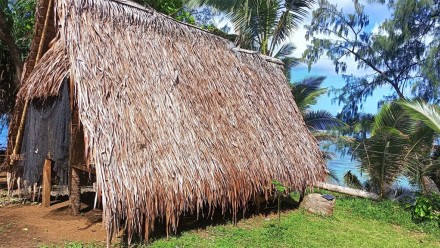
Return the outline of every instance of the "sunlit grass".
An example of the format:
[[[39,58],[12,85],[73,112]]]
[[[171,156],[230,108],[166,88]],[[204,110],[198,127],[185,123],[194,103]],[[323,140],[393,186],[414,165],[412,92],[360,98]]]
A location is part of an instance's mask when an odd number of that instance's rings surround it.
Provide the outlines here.
[[[376,202],[368,200],[348,197],[337,195],[337,202],[333,217],[325,217],[317,216],[298,210],[285,211],[281,215],[281,222],[279,226],[276,213],[266,216],[259,216],[242,220],[235,226],[230,223],[216,226],[207,226],[206,229],[186,231],[177,236],[167,238],[157,238],[151,241],[148,247],[320,247],[440,247],[440,231],[438,225],[433,222],[419,225],[412,222],[410,213],[396,203],[389,201]],[[85,247],[99,247],[94,245],[84,245],[80,243],[67,243],[64,247],[74,248]],[[147,247],[146,245],[137,245],[137,247]],[[115,244],[116,248],[122,244]]]
[[[167,240],[162,238],[151,243],[151,247],[440,247],[440,232],[438,226],[434,222],[422,225],[412,223],[410,213],[397,204],[389,201],[379,202],[373,202],[369,200],[342,197],[338,198],[334,216],[330,217],[322,217],[309,214],[302,211],[290,211],[282,214],[281,227],[277,225],[276,215],[270,216],[270,221],[263,217],[257,217],[243,221],[236,226],[229,225],[210,227],[202,231],[192,231],[184,233],[180,236],[171,238]]]

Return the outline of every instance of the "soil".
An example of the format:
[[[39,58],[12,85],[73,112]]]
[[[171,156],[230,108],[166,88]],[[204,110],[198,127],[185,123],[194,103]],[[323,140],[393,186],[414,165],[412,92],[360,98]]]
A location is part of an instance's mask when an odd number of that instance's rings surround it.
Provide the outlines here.
[[[70,216],[67,197],[57,201],[53,200],[49,208],[41,207],[39,203],[35,204],[14,204],[0,205],[0,247],[36,247],[58,245],[63,245],[68,242],[79,242],[100,244],[105,245],[106,233],[102,223],[102,211],[91,208],[90,203],[82,202],[81,216]],[[4,184],[0,181],[0,191],[4,190]],[[3,202],[5,202],[5,197],[2,198]]]
[[[32,203],[23,203],[23,200],[16,198],[10,198],[6,197],[6,173],[0,173],[0,248],[7,247],[62,247],[66,244],[71,243],[93,244],[93,247],[106,247],[106,232],[102,222],[102,211],[93,208],[94,193],[81,194],[81,213],[78,217],[70,215],[68,197],[61,198],[56,200],[52,198],[51,206],[47,208],[41,206],[40,202]],[[202,230],[209,226],[213,226],[229,222],[232,218],[229,212],[225,215],[221,214],[221,209],[217,209],[212,217],[208,218],[199,218],[194,214],[181,217],[181,221],[177,235],[183,231],[192,230]],[[155,224],[155,230],[152,234],[152,239],[166,237],[166,229],[164,224],[158,220]],[[273,201],[270,207],[262,208],[260,214],[267,216],[271,214],[276,205]],[[237,216],[239,219],[252,216],[256,210],[255,206],[248,209],[245,214]],[[121,242],[122,232],[112,240],[112,247],[118,247]],[[291,209],[291,203],[287,209]]]
[[[47,208],[37,205],[10,205],[0,208],[0,247],[39,247],[43,245],[62,244],[72,241],[90,243],[98,243],[105,244],[106,233],[102,225],[100,210],[95,210],[85,211],[81,216],[74,216],[70,215],[68,207],[68,201],[64,201],[53,205]]]

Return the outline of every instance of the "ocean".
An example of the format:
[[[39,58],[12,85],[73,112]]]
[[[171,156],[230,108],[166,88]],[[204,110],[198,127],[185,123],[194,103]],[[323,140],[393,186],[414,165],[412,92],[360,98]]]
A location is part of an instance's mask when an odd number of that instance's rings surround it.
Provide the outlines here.
[[[339,183],[332,179],[328,179],[333,183],[338,184],[342,186],[347,186],[343,182],[343,177],[347,171],[351,171],[351,173],[357,176],[362,183],[369,179],[367,172],[361,173],[359,168],[360,162],[352,159],[350,154],[344,155],[336,150],[334,146],[329,146],[328,151],[334,154],[332,159],[327,161],[327,165],[328,169],[332,171],[336,176],[339,180]],[[404,188],[411,189],[413,188],[409,182],[408,179],[402,176],[397,179],[394,186],[399,186]]]

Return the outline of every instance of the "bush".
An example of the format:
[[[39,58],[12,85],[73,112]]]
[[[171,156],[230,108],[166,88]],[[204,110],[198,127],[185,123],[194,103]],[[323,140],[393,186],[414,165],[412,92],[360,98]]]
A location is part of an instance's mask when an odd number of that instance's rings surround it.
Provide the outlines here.
[[[431,193],[433,194],[425,195],[420,195],[418,196],[414,205],[412,208],[412,217],[415,222],[434,221],[438,222],[438,223],[440,227],[440,195],[435,193]]]

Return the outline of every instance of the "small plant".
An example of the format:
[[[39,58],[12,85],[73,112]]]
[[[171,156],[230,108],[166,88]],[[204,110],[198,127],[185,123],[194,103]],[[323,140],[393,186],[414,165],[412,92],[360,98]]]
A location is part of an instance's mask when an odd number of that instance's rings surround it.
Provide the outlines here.
[[[277,208],[278,218],[278,223],[280,227],[280,214],[281,202],[281,198],[282,194],[286,191],[286,187],[280,182],[276,180],[273,180],[272,183],[273,184],[276,191],[278,210]]]
[[[412,208],[412,217],[414,221],[418,222],[431,221],[437,221],[440,227],[440,195],[435,193],[431,193],[433,194],[425,195],[420,195],[418,196],[414,205]]]

